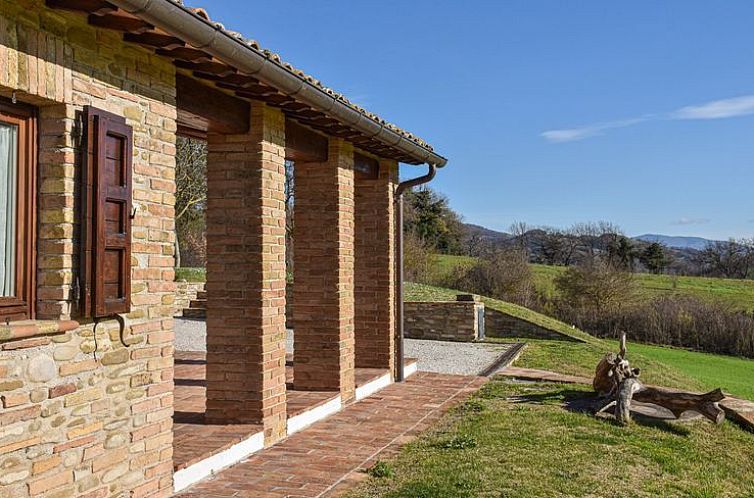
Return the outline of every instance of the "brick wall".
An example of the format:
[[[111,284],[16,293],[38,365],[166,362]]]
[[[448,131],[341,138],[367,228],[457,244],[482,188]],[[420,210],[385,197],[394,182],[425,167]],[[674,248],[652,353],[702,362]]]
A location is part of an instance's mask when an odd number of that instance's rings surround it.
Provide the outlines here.
[[[41,0],[0,0],[0,95],[8,97],[16,89],[18,100],[38,107],[40,116],[38,269],[38,317],[53,320],[77,316],[74,291],[78,269],[78,186],[81,170],[76,113],[89,104],[126,117],[134,132],[134,206],[139,209],[133,222],[132,287],[132,311],[128,316],[129,328],[124,346],[114,322],[86,323],[71,331],[16,341],[0,340],[0,470],[0,497],[125,496],[169,496],[172,484],[172,393],[174,285],[173,281],[175,109],[174,66],[137,46],[124,44],[116,32],[92,29],[81,16],[48,10]]]
[[[484,304],[472,301],[450,301],[446,302],[404,302],[404,336],[408,338],[434,340],[468,342],[479,340],[479,329],[478,314],[479,310],[484,310]]]

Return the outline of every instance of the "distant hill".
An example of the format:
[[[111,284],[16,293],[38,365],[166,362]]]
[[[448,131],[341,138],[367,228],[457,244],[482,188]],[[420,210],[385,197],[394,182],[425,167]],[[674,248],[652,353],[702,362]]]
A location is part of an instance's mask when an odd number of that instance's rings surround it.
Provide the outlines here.
[[[511,234],[490,229],[478,225],[465,223],[464,225],[467,237],[471,238],[475,237],[492,242],[502,242],[512,238]]]
[[[715,241],[699,237],[671,236],[656,234],[646,234],[635,237],[633,239],[649,242],[658,242],[668,247],[674,248],[685,249],[703,250],[708,244],[716,242]]]

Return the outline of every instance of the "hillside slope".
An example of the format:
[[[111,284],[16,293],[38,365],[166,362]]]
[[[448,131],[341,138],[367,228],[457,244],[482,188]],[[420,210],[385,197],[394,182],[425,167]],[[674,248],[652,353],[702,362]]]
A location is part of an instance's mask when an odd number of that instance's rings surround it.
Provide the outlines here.
[[[754,280],[749,280],[661,275],[642,273],[636,273],[636,279],[642,296],[650,298],[668,295],[690,296],[708,300],[715,300],[742,311],[754,311]],[[475,258],[463,256],[441,255],[436,255],[433,264],[432,281],[442,282],[458,267],[467,267],[474,264]],[[566,267],[531,264],[537,290],[547,296],[552,296],[555,291],[553,281],[555,277],[565,271]]]

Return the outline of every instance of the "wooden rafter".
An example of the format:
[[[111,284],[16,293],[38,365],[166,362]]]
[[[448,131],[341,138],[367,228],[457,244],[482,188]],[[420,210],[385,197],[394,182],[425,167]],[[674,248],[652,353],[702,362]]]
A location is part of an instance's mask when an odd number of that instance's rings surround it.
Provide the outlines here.
[[[155,27],[150,24],[137,17],[120,10],[102,15],[98,15],[90,14],[88,20],[91,25],[102,28],[110,29],[127,32],[135,34],[141,34],[153,29]]]
[[[124,41],[151,48],[158,48],[168,50],[186,46],[184,42],[178,38],[168,34],[158,32],[153,30],[137,34],[135,33],[124,33]]]

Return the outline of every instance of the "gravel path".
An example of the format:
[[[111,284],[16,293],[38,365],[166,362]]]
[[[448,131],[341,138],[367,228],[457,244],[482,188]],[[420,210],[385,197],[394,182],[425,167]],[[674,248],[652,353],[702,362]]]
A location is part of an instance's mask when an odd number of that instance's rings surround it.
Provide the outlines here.
[[[405,349],[404,353],[405,357],[418,359],[418,370],[423,371],[461,375],[480,375],[504,353],[508,350],[511,346],[498,344],[449,342],[411,339],[406,339],[404,343]]]
[[[440,373],[463,375],[479,375],[491,365],[505,352],[510,348],[506,345],[477,343],[464,343],[405,339],[405,356],[409,358],[418,358],[418,370]],[[176,336],[175,343],[176,351],[206,351],[206,321],[176,318],[175,327]],[[287,352],[293,352],[293,331],[289,329],[287,340]]]

